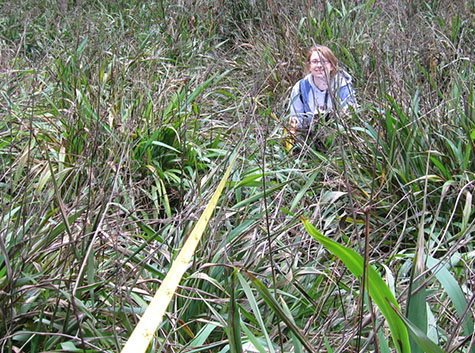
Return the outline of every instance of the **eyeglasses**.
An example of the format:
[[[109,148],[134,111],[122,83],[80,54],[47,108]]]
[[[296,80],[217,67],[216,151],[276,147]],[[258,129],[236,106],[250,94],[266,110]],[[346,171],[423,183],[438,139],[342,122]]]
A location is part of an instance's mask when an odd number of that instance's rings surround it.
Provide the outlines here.
[[[330,61],[326,60],[322,60],[314,59],[315,60],[311,60],[310,63],[314,65],[319,65],[317,64],[325,65],[330,64]]]

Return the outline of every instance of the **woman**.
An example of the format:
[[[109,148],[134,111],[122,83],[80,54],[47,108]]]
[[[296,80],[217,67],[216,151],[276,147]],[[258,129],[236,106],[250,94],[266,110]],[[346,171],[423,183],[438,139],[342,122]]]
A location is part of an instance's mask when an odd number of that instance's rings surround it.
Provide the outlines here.
[[[355,105],[354,92],[351,85],[351,77],[344,71],[339,69],[338,65],[338,61],[333,52],[327,46],[315,46],[309,49],[307,56],[307,68],[309,72],[305,77],[295,84],[292,90],[290,100],[290,134],[295,135],[297,130],[303,130],[311,133],[314,127],[318,125],[320,119],[324,119],[327,114],[332,111],[336,111],[347,113],[349,105]]]

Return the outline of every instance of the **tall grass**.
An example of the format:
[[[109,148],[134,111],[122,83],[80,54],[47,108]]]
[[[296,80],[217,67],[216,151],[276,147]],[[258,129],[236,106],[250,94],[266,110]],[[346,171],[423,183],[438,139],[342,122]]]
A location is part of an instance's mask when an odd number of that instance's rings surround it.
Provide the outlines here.
[[[304,352],[397,351],[377,303],[371,303],[372,283],[353,276],[340,261],[312,239],[298,219],[303,216],[325,236],[360,254],[385,281],[398,303],[411,338],[412,351],[440,348],[447,352],[474,352],[473,194],[474,184],[474,4],[469,1],[316,2],[246,1],[239,3],[200,1],[61,2],[46,0],[38,2],[3,2],[0,20],[0,206],[0,346],[2,352],[87,351],[120,352],[162,281],[226,169],[225,158],[245,135],[245,148],[223,196],[148,351],[181,352],[215,351]],[[289,89],[302,75],[304,50],[315,42],[330,46],[354,78],[360,106],[348,116],[335,115],[325,128],[323,153],[304,148],[299,159],[286,153],[283,130]],[[424,309],[415,315],[413,307]]]

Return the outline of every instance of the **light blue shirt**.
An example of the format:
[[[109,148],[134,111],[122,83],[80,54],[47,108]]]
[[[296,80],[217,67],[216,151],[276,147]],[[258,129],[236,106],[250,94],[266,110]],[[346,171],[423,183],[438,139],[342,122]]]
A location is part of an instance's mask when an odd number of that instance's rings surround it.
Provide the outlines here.
[[[309,74],[302,79],[307,81],[310,85],[311,89],[308,93],[307,101],[309,112],[305,111],[306,109],[301,97],[300,86],[300,81],[295,84],[291,92],[289,108],[290,115],[298,118],[298,128],[309,125],[308,119],[312,119],[315,114],[323,114],[333,110],[335,104],[332,99],[332,94],[338,101],[339,110],[349,105],[355,105],[356,101],[351,83],[351,76],[342,70],[330,80],[330,89],[322,91],[315,85],[312,74]]]

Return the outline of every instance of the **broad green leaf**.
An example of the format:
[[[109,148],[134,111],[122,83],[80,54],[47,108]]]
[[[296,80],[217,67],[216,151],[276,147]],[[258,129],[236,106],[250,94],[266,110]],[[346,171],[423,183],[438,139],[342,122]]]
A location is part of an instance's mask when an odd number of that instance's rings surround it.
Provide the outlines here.
[[[425,276],[422,276],[425,269],[425,247],[424,228],[425,224],[423,215],[421,216],[418,233],[416,251],[413,260],[411,277],[409,286],[407,310],[407,317],[419,330],[425,334],[427,333],[427,320],[426,299]],[[410,337],[411,352],[416,353],[423,353],[422,349],[411,335]],[[426,203],[426,198],[424,197],[422,214],[425,215]],[[426,179],[425,189],[427,188],[427,181]],[[426,195],[426,190],[425,190],[424,195]]]
[[[216,324],[212,323],[208,323],[200,330],[194,339],[190,342],[189,346],[191,347],[195,347],[202,346],[208,338],[209,336],[212,332],[217,326]]]
[[[445,353],[445,351],[443,350],[427,337],[425,333],[424,333],[400,313],[399,309],[392,305],[391,306],[394,311],[401,319],[407,327],[409,332],[411,336],[417,344],[422,350],[423,352],[428,353]]]
[[[427,321],[426,298],[426,290],[424,287],[413,293],[411,292],[408,296],[408,311],[407,316],[409,321],[413,322],[414,326],[418,328],[422,332],[426,335],[427,329]],[[411,347],[411,353],[423,353],[422,348],[418,344],[415,339],[410,337]],[[424,281],[424,277],[411,283],[411,288],[415,289],[422,285]]]
[[[438,266],[439,261],[429,256],[426,259],[427,265],[435,275],[435,276],[445,290],[447,294],[450,298],[456,310],[457,313],[461,318],[467,308],[468,303],[459,284],[446,267],[442,266]],[[471,316],[467,314],[462,324],[465,336],[471,336],[474,331],[474,322]],[[475,347],[472,350],[473,353],[475,351]]]
[[[255,180],[260,179],[265,176],[271,174],[269,173],[264,173],[266,174],[260,173],[256,173],[258,174],[253,174],[249,175],[240,181],[235,183],[235,188],[246,187],[251,186],[259,186],[263,183]]]
[[[380,349],[381,353],[390,353],[391,351],[389,347],[389,343],[382,330],[379,330],[377,334],[379,342]]]
[[[428,328],[427,334],[428,338],[437,343],[439,342],[439,337],[437,321],[428,303],[426,303],[427,311],[428,315],[428,319],[427,330]]]
[[[151,144],[154,145],[155,145],[168,149],[177,153],[181,153],[181,152],[172,146],[166,144],[160,141],[152,141]]]
[[[291,332],[290,333],[294,348],[294,352],[297,353],[303,353],[302,344],[299,340],[297,336]],[[288,307],[285,301],[281,298],[281,304],[283,309],[285,313],[292,321],[295,325],[295,320],[293,319],[291,311]]]
[[[390,302],[394,307],[399,308],[397,301],[384,281],[372,266],[368,266],[368,293],[379,308],[381,312],[386,319],[388,323],[395,346],[399,353],[407,353],[411,352],[409,343],[409,339],[406,326],[392,308]],[[308,233],[312,236],[342,261],[351,272],[361,281],[363,276],[364,264],[363,258],[355,252],[326,237],[311,224],[306,220],[302,218],[302,221]]]
[[[69,341],[65,342],[63,342],[60,344],[63,351],[64,350],[70,352],[79,352],[83,351],[83,349],[76,347],[76,346],[73,342]]]

